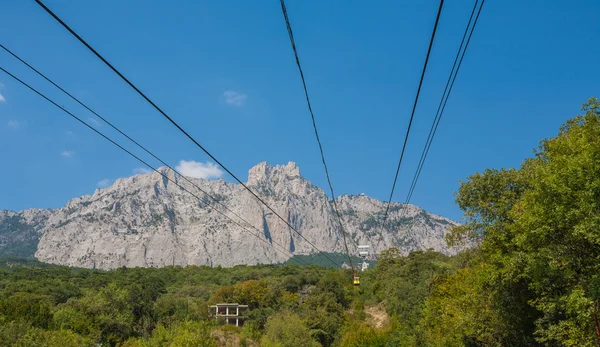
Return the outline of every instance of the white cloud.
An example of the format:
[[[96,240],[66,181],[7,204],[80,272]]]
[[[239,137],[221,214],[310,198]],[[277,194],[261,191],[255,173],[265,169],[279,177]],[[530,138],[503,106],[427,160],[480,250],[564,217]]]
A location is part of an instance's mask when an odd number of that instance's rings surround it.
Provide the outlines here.
[[[94,125],[94,126],[99,127],[103,124],[101,123],[100,122],[100,121],[93,117],[89,117],[88,120],[88,121]]]
[[[8,127],[14,129],[18,129],[20,127],[20,123],[19,122],[15,120],[12,120],[8,122]]]
[[[240,106],[244,104],[247,98],[247,95],[243,93],[239,93],[234,91],[226,91],[224,92],[225,102],[228,104],[236,106]]]
[[[154,172],[153,171],[147,168],[142,167],[140,168],[135,168],[132,170],[134,174],[150,174],[148,173]]]
[[[220,169],[215,164],[208,162],[204,163],[193,161],[189,161],[181,160],[178,165],[175,169],[185,176],[196,178],[207,179],[220,178],[224,172]]]
[[[67,131],[64,133],[68,136],[71,136],[75,134],[71,131]]]
[[[111,185],[113,181],[114,180],[108,179],[103,179],[97,183],[97,187],[100,188],[105,188]]]
[[[6,100],[2,94],[0,92],[0,104],[2,102],[6,102]]]
[[[74,151],[70,150],[65,150],[60,153],[60,155],[64,157],[70,157],[74,155],[75,154]]]

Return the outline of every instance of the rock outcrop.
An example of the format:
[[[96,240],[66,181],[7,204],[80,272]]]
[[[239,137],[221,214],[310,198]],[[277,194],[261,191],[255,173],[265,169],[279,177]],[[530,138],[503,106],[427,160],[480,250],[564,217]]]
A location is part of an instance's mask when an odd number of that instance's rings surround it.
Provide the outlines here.
[[[7,257],[32,258],[37,248],[38,242],[42,234],[48,218],[52,212],[48,210],[38,209],[29,209],[20,212],[6,211],[0,211],[0,255]]]
[[[240,185],[220,180],[206,180],[180,177],[166,168],[159,169],[169,180],[157,173],[145,174],[117,180],[111,187],[96,190],[93,194],[72,199],[63,207],[56,210],[28,210],[17,213],[4,211],[0,213],[0,224],[5,215],[18,214],[21,219],[36,225],[36,235],[41,235],[35,256],[40,261],[71,266],[107,269],[125,266],[155,267],[173,265],[213,265],[232,266],[238,264],[274,263],[286,261],[293,254],[308,254],[317,252],[312,245],[325,252],[344,252],[340,227],[332,207],[332,202],[322,190],[301,177],[299,169],[295,163],[272,167],[263,162],[249,170],[247,185],[282,217],[299,232],[294,231]],[[397,245],[405,253],[411,250],[431,248],[449,254],[458,251],[447,247],[443,237],[456,222],[429,213],[413,205],[392,204],[386,229],[382,233],[380,225],[386,204],[366,196],[342,195],[337,200],[350,251],[356,253],[357,244],[365,244],[380,250]],[[211,195],[217,202],[210,199],[203,191]]]

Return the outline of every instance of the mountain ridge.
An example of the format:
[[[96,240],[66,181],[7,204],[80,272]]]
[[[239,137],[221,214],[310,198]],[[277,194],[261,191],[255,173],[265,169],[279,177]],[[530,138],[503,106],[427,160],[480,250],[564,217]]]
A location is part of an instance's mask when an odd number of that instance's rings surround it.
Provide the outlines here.
[[[345,252],[341,240],[341,231],[333,212],[332,202],[324,191],[302,177],[295,162],[273,166],[262,162],[249,169],[247,185],[303,236],[298,235],[240,185],[220,179],[210,180],[181,177],[164,166],[158,170],[211,205],[205,207],[194,197],[156,172],[117,179],[110,187],[95,190],[93,194],[70,199],[63,207],[53,210],[31,209],[16,212],[0,211],[0,251],[9,244],[5,235],[12,235],[6,222],[8,216],[18,216],[28,228],[29,240],[35,232],[39,236],[35,256],[38,260],[49,263],[81,267],[108,269],[118,267],[185,265],[233,266],[239,264],[278,263],[287,261],[292,255],[278,253],[269,245],[280,244],[293,254],[304,255],[316,252],[304,238],[324,252]],[[417,206],[392,203],[387,226],[379,250],[396,245],[405,254],[411,250],[432,248],[447,254],[455,254],[459,249],[446,246],[444,237],[457,222],[427,212]],[[377,245],[385,203],[363,195],[345,194],[335,198],[347,232],[348,246],[355,254],[357,244]],[[257,229],[248,228],[264,240],[259,240],[214,210],[218,209],[245,226],[245,223],[208,198],[187,180],[191,181],[240,216]]]

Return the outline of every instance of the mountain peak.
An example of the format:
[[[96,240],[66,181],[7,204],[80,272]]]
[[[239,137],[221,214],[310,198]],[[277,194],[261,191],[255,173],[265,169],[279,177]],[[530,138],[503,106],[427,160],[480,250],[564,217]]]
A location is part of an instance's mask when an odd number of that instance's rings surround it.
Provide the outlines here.
[[[279,165],[273,166],[269,165],[265,160],[250,169],[248,175],[248,185],[257,184],[266,182],[270,181],[272,177],[277,176],[283,176],[287,178],[297,178],[301,177],[299,169],[295,162],[290,161],[287,165]]]
[[[276,166],[276,169],[280,169],[286,176],[293,177],[300,177],[300,170],[296,163],[291,161],[286,165]]]
[[[338,218],[333,211],[331,201],[322,190],[301,177],[299,168],[294,162],[272,166],[263,161],[249,170],[248,183],[258,196],[266,200],[273,211],[269,211],[239,185],[220,180],[195,179],[192,186],[167,167],[158,168],[158,172],[118,179],[109,187],[98,190],[93,194],[71,199],[64,207],[54,210],[31,210],[19,212],[0,212],[0,252],[22,241],[25,234],[37,259],[50,263],[82,267],[106,269],[124,266],[133,267],[204,265],[234,266],[238,264],[281,263],[291,256],[277,251],[269,245],[277,243],[294,254],[311,254],[316,247],[327,252],[344,252]],[[336,199],[342,223],[355,244],[375,244],[377,252],[389,247],[397,247],[405,254],[414,249],[435,249],[450,255],[459,249],[447,247],[444,237],[457,223],[429,213],[413,205],[390,204],[387,226],[380,232],[380,223],[387,203],[364,196],[343,195]],[[24,230],[26,234],[12,232],[16,226]],[[214,213],[222,207],[227,208],[229,213]],[[187,189],[179,189],[174,182],[182,183]],[[237,217],[230,221],[226,216],[231,214]],[[291,231],[288,224],[297,230],[298,234]],[[208,198],[199,189],[213,197]],[[352,246],[352,255],[358,251]],[[250,237],[249,232],[261,239]]]

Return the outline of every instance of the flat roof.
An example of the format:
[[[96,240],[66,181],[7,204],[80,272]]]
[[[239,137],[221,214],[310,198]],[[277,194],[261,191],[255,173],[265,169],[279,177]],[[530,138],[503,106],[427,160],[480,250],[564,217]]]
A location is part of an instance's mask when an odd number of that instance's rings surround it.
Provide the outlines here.
[[[210,307],[227,306],[233,306],[244,307],[248,307],[248,305],[241,305],[237,303],[217,303],[219,304],[211,305],[210,306]]]

